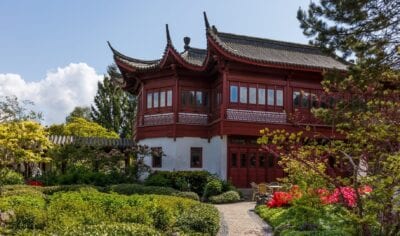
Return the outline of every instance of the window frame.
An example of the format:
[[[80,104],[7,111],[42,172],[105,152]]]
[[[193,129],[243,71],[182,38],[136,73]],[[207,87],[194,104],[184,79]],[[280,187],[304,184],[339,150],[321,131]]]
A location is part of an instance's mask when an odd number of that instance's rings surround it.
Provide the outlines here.
[[[201,89],[185,88],[181,88],[180,91],[180,104],[179,106],[181,111],[197,112],[201,112],[203,113],[207,112],[210,106],[210,93],[208,89]],[[201,97],[201,102],[198,101],[198,97],[200,93]]]
[[[156,156],[152,154],[151,157],[152,155],[152,168],[162,168],[162,155],[160,156]],[[162,147],[153,147],[152,150],[162,150]],[[158,158],[160,159],[156,161],[156,158]],[[156,164],[156,162],[158,162],[159,160],[159,164]]]
[[[191,147],[190,150],[190,168],[203,168],[203,148],[201,147]],[[196,152],[199,152],[197,153],[196,154],[200,153],[199,158],[199,163],[194,165],[193,162],[193,156],[194,158],[193,154]]]
[[[151,89],[147,89],[144,96],[142,96],[146,99],[145,101],[146,107],[145,111],[147,114],[160,113],[168,112],[172,111],[173,107],[173,97],[174,95],[172,87],[165,87],[163,88]],[[161,104],[161,98],[162,92],[164,95],[164,107],[160,106]],[[170,90],[171,98],[170,103],[168,103],[168,93]],[[157,97],[157,101],[158,105],[157,107],[154,107],[155,101],[155,97]],[[152,101],[149,101],[149,97],[150,99]],[[149,104],[151,104],[150,108]],[[155,96],[153,95],[158,94]],[[151,94],[151,99],[150,97]]]
[[[259,83],[237,82],[229,82],[229,106],[242,109],[267,111],[282,112],[284,111],[285,103],[285,87],[282,85],[275,85]],[[282,104],[278,106],[277,99],[277,91],[282,91]],[[236,96],[237,100],[232,100],[232,87],[236,87]],[[273,91],[273,103],[269,102],[268,95],[271,90]],[[250,91],[255,89],[255,104],[254,101],[251,97]],[[242,96],[244,91],[246,96]],[[261,89],[264,92],[261,95]],[[254,95],[254,90],[252,94]],[[246,100],[246,103],[243,101]],[[252,103],[249,101],[252,100]]]

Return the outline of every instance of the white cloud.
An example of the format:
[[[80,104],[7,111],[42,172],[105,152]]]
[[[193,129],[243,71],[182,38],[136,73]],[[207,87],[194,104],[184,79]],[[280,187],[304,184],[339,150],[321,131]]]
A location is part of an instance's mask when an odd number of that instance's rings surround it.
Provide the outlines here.
[[[45,78],[36,82],[26,82],[19,74],[0,74],[0,96],[16,95],[21,100],[29,100],[35,102],[35,110],[43,112],[45,124],[61,123],[65,121],[65,117],[72,111],[75,106],[89,106],[92,102],[97,90],[97,82],[102,80],[103,76],[96,73],[96,71],[85,63],[72,63],[67,66],[62,68],[58,68],[56,71],[48,72]]]

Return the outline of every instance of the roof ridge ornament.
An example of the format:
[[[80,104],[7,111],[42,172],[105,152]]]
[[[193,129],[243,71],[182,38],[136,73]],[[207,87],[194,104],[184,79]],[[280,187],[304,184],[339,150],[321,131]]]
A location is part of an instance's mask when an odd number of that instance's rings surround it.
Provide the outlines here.
[[[166,24],[166,31],[167,43],[168,45],[172,45],[172,42],[169,30],[168,24]]]
[[[208,31],[210,29],[210,25],[205,11],[203,13],[206,29]]]
[[[186,36],[183,38],[184,42],[184,49],[187,50],[190,48],[189,43],[190,45],[191,38],[187,36]]]

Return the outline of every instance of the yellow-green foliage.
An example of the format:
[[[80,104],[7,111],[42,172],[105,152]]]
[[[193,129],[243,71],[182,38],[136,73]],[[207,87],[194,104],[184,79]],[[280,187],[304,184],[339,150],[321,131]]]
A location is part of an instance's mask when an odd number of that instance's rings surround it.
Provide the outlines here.
[[[65,124],[55,125],[50,126],[49,129],[50,134],[61,135],[67,135],[83,137],[91,137],[112,138],[119,138],[118,134],[112,131],[108,131],[108,130],[97,123],[89,121],[83,118],[77,117],[73,117],[70,121]]]
[[[0,123],[0,169],[8,165],[26,162],[36,162],[48,160],[46,151],[53,146],[47,137],[47,133],[42,125],[34,121],[16,121],[14,122],[10,122]]]
[[[29,234],[37,233],[63,235],[69,232],[80,232],[75,229],[87,230],[93,233],[98,232],[102,235],[106,232],[112,234],[119,224],[127,233],[122,235],[135,235],[128,232],[136,232],[137,228],[146,232],[157,232],[153,234],[142,234],[147,235],[168,234],[174,232],[179,232],[191,234],[216,235],[219,227],[219,215],[217,209],[211,205],[185,198],[171,196],[151,195],[133,195],[129,196],[112,193],[102,193],[91,187],[84,187],[68,192],[57,192],[52,195],[45,195],[41,193],[45,188],[36,189],[29,187],[24,191],[19,187],[6,187],[6,189],[19,195],[6,194],[0,197],[0,210],[12,210],[16,212],[16,219],[8,226],[21,234]],[[131,223],[135,228],[128,227]],[[115,225],[109,227],[106,225]],[[39,231],[32,230],[39,229]]]

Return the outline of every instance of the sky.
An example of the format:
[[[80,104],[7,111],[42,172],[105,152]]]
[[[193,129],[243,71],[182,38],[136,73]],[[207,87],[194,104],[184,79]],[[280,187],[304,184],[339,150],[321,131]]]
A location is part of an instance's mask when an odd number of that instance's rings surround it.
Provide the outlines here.
[[[106,43],[109,40],[116,49],[128,56],[144,59],[159,59],[166,45],[165,26],[168,22],[173,44],[179,50],[183,50],[183,37],[189,36],[193,47],[206,48],[205,28],[202,12],[206,11],[210,24],[215,25],[219,31],[300,43],[307,43],[308,39],[303,35],[296,17],[299,7],[306,9],[311,0],[282,0],[278,1],[268,0],[232,0],[228,1],[216,0],[190,1],[178,0],[148,0],[144,1],[134,0],[60,0],[56,1],[52,0],[1,0],[0,5],[0,97],[14,95],[21,100],[30,100],[35,103],[34,110],[44,112],[44,124],[62,123],[75,106],[90,106],[97,89],[97,84],[103,77],[108,65],[113,63],[112,55]]]

